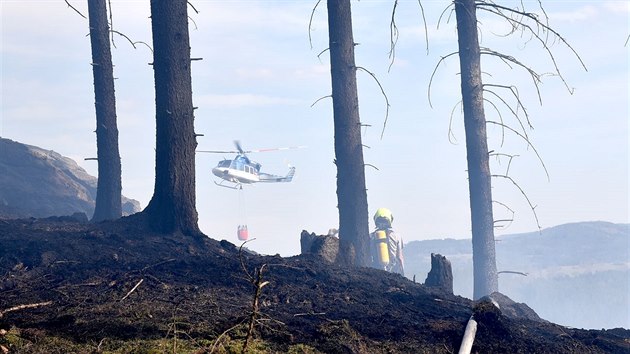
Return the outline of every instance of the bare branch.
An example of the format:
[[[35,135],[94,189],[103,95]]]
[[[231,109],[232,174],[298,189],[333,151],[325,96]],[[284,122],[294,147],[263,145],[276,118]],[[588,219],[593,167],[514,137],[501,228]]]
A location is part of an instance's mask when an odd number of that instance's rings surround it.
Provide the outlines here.
[[[480,48],[480,54],[482,55],[484,54],[498,57],[511,68],[508,62],[510,62],[519,66],[526,70],[530,75],[534,83],[539,99],[540,104],[542,105],[542,97],[540,93],[539,85],[541,81],[540,76],[537,72],[527,66],[519,61],[515,58],[511,56],[500,53],[492,50],[488,48]]]
[[[428,56],[429,53],[429,46],[428,29],[425,15],[424,8],[422,4],[421,0],[418,0],[418,3],[420,7],[423,21],[424,25],[425,32],[426,50]]]
[[[495,156],[498,162],[500,163],[500,157],[507,157],[509,158],[507,167],[506,168],[505,175],[509,175],[509,170],[511,166],[512,161],[515,157],[519,157],[519,155],[514,155],[502,153],[490,153],[489,156]]]
[[[445,13],[450,9],[450,11],[447,21],[446,19],[447,24],[449,22],[453,12],[454,12],[454,2],[452,2],[443,10],[438,19],[437,25],[437,29],[439,29],[440,23]]]
[[[515,211],[505,204],[501,202],[492,200],[494,201],[492,202],[498,204],[506,209],[510,212],[511,212],[511,216],[510,219],[503,219],[495,220],[494,223],[504,222],[508,222],[508,225],[498,226],[504,229],[508,228],[510,226],[514,219]]]
[[[317,8],[321,1],[322,0],[318,0],[314,7],[313,7],[309,21],[308,30],[308,36],[309,40],[310,48],[313,49],[311,33],[312,23],[314,15],[315,12]]]
[[[142,41],[137,41],[132,43],[135,45],[136,44],[144,44],[151,52],[153,55],[153,50],[151,46],[146,43]]]
[[[117,34],[121,36],[126,39],[131,44],[134,49],[137,49],[134,42],[127,36],[124,34],[118,31],[112,30],[109,31],[113,34]],[[113,36],[112,37],[112,44],[114,43]],[[114,46],[115,48],[115,45]]]
[[[87,19],[86,16],[85,16],[79,11],[68,2],[68,0],[64,0],[67,5],[82,17],[85,19]]]
[[[210,349],[210,353],[214,353],[215,350],[221,338],[231,331],[233,330],[245,322],[245,319],[244,319],[240,321],[240,322],[233,326],[227,329],[218,336],[215,340],[211,348]]]
[[[388,68],[388,72],[390,71],[395,59],[395,47],[399,36],[399,32],[395,22],[395,14],[398,3],[398,0],[394,0],[391,17],[390,24],[390,49],[389,54],[390,60],[390,64]]]
[[[112,45],[115,49],[116,47],[113,34],[113,17],[112,13],[111,0],[108,0],[109,14],[110,27],[111,33],[110,31],[111,35],[112,33],[111,38]]]
[[[190,22],[191,20],[195,28],[193,29],[198,30],[198,27],[194,19],[190,16],[188,16],[188,20],[189,18]]]
[[[254,291],[254,296],[252,302],[252,311],[251,311],[247,334],[243,348],[243,353],[247,353],[247,348],[250,342],[253,337],[254,326],[259,313],[259,301],[262,289],[265,286],[270,282],[268,281],[263,281],[262,278],[264,269],[267,264],[262,264],[256,271],[256,278],[253,284],[255,288]]]
[[[199,14],[199,12],[190,1],[187,1],[187,4],[194,10],[196,14]]]
[[[536,211],[535,210],[536,206],[533,205],[525,192],[515,180],[509,176],[492,174],[491,177],[499,178],[503,178],[508,180],[518,189],[525,199],[529,206],[531,210],[536,221],[537,226],[540,230],[541,228],[537,215]]]
[[[508,130],[512,131],[514,133],[518,136],[522,138],[532,149],[535,153],[539,160],[544,170],[548,180],[550,180],[549,174],[547,169],[540,155],[534,146],[530,141],[530,140],[512,128],[504,124],[498,122],[492,121],[488,121],[485,123],[489,124],[493,124],[497,125],[502,126]]]
[[[451,112],[449,120],[448,136],[449,142],[450,143],[454,145],[457,145],[457,140],[455,136],[452,131],[452,125],[454,114],[456,108],[464,102],[461,100],[456,104],[455,104]],[[451,136],[452,138],[454,140],[451,140]],[[462,108],[463,110],[463,105]]]
[[[526,273],[515,271],[498,271],[497,274],[507,273],[512,274],[516,274],[525,276],[529,275]]]
[[[122,298],[121,299],[120,301],[122,301],[124,300],[135,291],[144,280],[145,279],[140,279],[132,289]]]
[[[356,68],[366,72],[367,73],[373,78],[379,87],[384,98],[386,103],[386,114],[381,135],[381,140],[383,137],[386,126],[388,118],[390,105],[388,98],[381,84],[374,74],[368,70],[362,67],[356,67]]]
[[[320,101],[326,98],[332,98],[332,95],[326,95],[328,96],[324,96],[318,99],[312,104],[311,105],[310,107],[312,107]]]
[[[249,281],[252,282],[254,282],[254,278],[248,271],[244,263],[243,257],[243,253],[242,251],[245,244],[251,241],[255,240],[256,239],[252,239],[250,240],[244,241],[239,248],[239,260],[242,268],[244,272],[247,276]]]
[[[0,318],[2,318],[4,314],[15,311],[25,309],[34,308],[38,307],[45,306],[52,304],[52,301],[49,301],[45,302],[37,303],[21,305],[16,306],[3,310],[0,311]]]
[[[395,48],[399,37],[399,33],[398,28],[395,21],[395,17],[396,9],[398,4],[398,0],[394,0],[394,4],[392,10],[390,25],[390,47],[389,56],[391,60],[388,69],[388,73],[395,62]],[[426,50],[428,56],[429,52],[428,35],[428,31],[426,19],[423,6],[421,0],[418,0],[418,4],[419,4],[423,21],[425,32]]]
[[[503,118],[501,113],[497,106],[491,100],[484,98],[482,100],[488,103],[494,108],[498,115],[501,123],[503,124]],[[505,132],[503,128],[501,130],[501,141],[500,146],[503,147],[504,143],[505,136]]]
[[[433,108],[432,106],[431,97],[431,90],[432,82],[437,70],[442,62],[449,57],[458,54],[458,52],[453,52],[449,54],[440,58],[440,59],[436,65],[431,75],[428,87],[428,99],[430,107]]]
[[[497,15],[505,19],[512,24],[530,32],[538,41],[547,53],[553,64],[556,73],[570,93],[573,92],[561,73],[555,58],[548,44],[548,37],[550,33],[570,50],[578,60],[585,71],[589,71],[577,52],[559,33],[549,26],[548,22],[548,18],[540,2],[539,3],[547,22],[541,21],[536,14],[515,9],[499,5],[495,3],[483,1],[478,1],[476,4],[477,8]],[[537,28],[541,28],[547,38],[542,38],[539,33],[542,30],[535,30],[523,20],[524,19],[529,19],[535,24]],[[521,17],[522,19],[517,19],[506,14],[513,14]]]
[[[533,129],[533,125],[531,123],[529,119],[529,115],[526,108],[522,102],[519,94],[517,86],[509,86],[493,84],[483,84],[484,90],[485,91],[490,93],[501,100],[504,104],[512,113],[519,122],[524,133],[526,133],[526,130],[522,122],[518,113],[520,108],[522,109],[526,119],[526,121],[530,129]],[[516,110],[512,109],[510,105],[499,95],[494,92],[495,91],[485,89],[486,86],[491,87],[495,87],[499,88],[508,89],[517,101],[516,106]]]
[[[327,49],[322,50],[317,56],[321,63],[321,55],[325,53],[325,52],[329,50],[329,48],[325,48]]]

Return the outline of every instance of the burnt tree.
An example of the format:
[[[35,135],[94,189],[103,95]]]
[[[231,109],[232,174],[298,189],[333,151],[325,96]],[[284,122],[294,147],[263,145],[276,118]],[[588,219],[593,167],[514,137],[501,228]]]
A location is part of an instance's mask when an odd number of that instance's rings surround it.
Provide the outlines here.
[[[166,233],[181,232],[187,235],[197,235],[201,233],[198,226],[198,216],[196,208],[195,183],[195,151],[197,144],[194,129],[194,116],[192,100],[191,63],[188,25],[187,0],[150,0],[154,56],[153,65],[155,82],[156,116],[156,153],[155,184],[153,197],[143,212],[147,214],[152,227],[155,231]]]
[[[457,25],[460,65],[462,101],[464,116],[471,217],[473,252],[473,273],[474,277],[473,298],[477,299],[498,291],[498,277],[496,263],[490,168],[484,108],[483,88],[481,76],[480,51],[478,39],[476,9],[475,0],[454,0]]]
[[[362,147],[356,76],[357,67],[355,63],[350,0],[328,0],[329,49],[330,53],[333,108],[334,112],[334,128],[335,162],[337,169],[337,195],[339,214],[339,231],[340,247],[338,261],[345,265],[367,266],[369,262],[369,222],[363,153]]]
[[[88,0],[88,7],[95,99],[97,149],[98,173],[97,192],[95,210],[92,218],[93,222],[116,219],[122,217],[121,194],[122,185],[121,180],[121,161],[119,151],[112,58],[109,37],[110,31],[107,16],[106,0]]]

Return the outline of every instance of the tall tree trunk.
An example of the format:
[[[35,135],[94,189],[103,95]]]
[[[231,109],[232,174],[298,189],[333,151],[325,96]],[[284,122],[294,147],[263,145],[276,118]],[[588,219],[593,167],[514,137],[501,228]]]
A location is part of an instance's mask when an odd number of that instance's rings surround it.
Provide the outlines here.
[[[96,118],[97,152],[98,162],[98,178],[96,204],[92,221],[96,222],[104,220],[118,219],[122,216],[121,195],[121,162],[119,152],[114,86],[113,69],[109,38],[109,29],[107,15],[106,0],[88,0],[88,6],[94,82]]]
[[[478,299],[493,292],[498,291],[498,278],[496,264],[491,187],[491,176],[490,172],[486,130],[486,123],[483,104],[483,95],[475,0],[454,0],[457,22],[461,79],[461,86],[464,114],[467,155],[472,231],[474,281],[473,298]]]
[[[337,172],[337,194],[339,214],[339,231],[340,243],[339,262],[349,265],[365,266],[369,265],[369,223],[363,154],[362,147],[355,65],[350,0],[328,0],[329,45],[331,65],[332,91],[334,118],[335,149]]]
[[[187,0],[151,0],[151,12],[154,54],[153,64],[155,80],[156,104],[156,176],[154,194],[144,212],[148,214],[150,223],[155,230],[164,233],[181,232],[188,235],[200,235],[196,206],[195,185],[195,150],[197,145],[194,129],[194,117],[192,99],[191,66],[187,8]]]

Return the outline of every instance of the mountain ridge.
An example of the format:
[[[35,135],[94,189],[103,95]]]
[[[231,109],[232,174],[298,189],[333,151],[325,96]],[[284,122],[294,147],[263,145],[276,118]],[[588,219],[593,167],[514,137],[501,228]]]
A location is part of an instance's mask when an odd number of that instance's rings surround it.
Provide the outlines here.
[[[90,175],[73,160],[54,151],[0,137],[0,195],[0,219],[25,218],[32,217],[39,218],[70,215],[76,213],[84,213],[90,218],[94,211],[98,178]],[[139,201],[122,196],[123,215],[129,215],[141,210]]]
[[[534,232],[504,235],[496,237],[497,268],[499,272],[499,290],[516,301],[526,303],[542,317],[557,323],[577,327],[601,328],[630,327],[630,279],[630,224],[601,221],[562,224]],[[456,294],[468,297],[472,295],[472,239],[451,239],[447,238],[408,242],[405,246],[406,274],[424,276],[430,268],[430,253],[438,253],[447,257],[452,265],[454,280],[454,290]]]

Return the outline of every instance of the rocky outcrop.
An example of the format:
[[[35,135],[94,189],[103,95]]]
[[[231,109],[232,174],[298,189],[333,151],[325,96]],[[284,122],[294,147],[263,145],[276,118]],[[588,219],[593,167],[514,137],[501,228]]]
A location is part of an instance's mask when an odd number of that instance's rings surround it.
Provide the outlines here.
[[[52,151],[2,138],[0,138],[0,219],[36,217],[41,218],[55,216],[71,215],[77,213],[84,213],[90,218],[93,214],[95,205],[97,178],[90,175],[73,160]],[[139,202],[122,196],[123,215],[130,215],[141,210]]]

